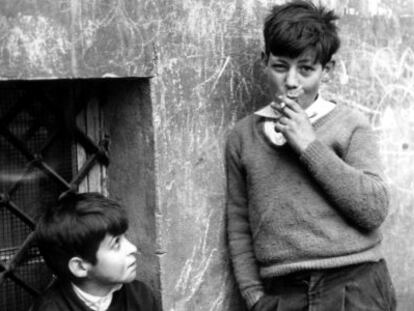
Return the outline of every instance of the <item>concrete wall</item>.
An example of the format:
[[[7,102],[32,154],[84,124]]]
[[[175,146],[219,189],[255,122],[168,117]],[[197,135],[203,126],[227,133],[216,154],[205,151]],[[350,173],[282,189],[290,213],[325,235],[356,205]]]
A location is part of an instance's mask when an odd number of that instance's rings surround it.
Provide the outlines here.
[[[225,1],[185,0],[181,1],[147,0],[83,1],[78,0],[50,1],[19,1],[5,0],[0,5],[0,76],[4,78],[79,77],[152,75],[152,111],[155,145],[155,163],[157,242],[161,271],[160,277],[164,310],[241,310],[227,258],[224,235],[224,183],[222,151],[225,136],[236,120],[267,102],[259,83],[262,77],[258,64],[261,46],[261,24],[269,6],[280,1],[260,0],[235,0]],[[321,2],[337,10],[342,18],[339,23],[344,44],[339,54],[336,74],[330,84],[324,87],[324,94],[368,113],[381,138],[381,149],[388,178],[393,188],[393,200],[390,215],[384,227],[384,249],[398,293],[401,310],[409,310],[414,297],[413,275],[414,249],[412,245],[414,216],[410,209],[414,202],[414,122],[414,32],[414,1],[392,0],[349,1],[327,0]],[[131,163],[138,159],[130,154]]]

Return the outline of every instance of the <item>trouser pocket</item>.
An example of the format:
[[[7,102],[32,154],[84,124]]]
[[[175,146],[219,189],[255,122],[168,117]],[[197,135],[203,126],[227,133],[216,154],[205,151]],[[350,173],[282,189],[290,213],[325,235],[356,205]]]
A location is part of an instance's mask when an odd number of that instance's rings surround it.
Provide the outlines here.
[[[381,260],[380,262],[369,264],[367,264],[365,268],[354,275],[351,279],[346,282],[344,292],[345,296],[343,302],[344,302],[343,311],[357,311],[361,310],[380,311],[396,311],[396,303],[394,287],[393,287],[389,273],[386,266],[385,261]]]

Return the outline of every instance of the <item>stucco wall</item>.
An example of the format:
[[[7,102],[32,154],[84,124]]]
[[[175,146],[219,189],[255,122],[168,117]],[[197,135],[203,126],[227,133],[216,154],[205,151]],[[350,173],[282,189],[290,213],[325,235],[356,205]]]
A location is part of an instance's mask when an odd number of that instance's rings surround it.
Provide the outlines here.
[[[163,304],[165,310],[239,310],[239,301],[227,259],[224,235],[224,181],[222,151],[225,135],[238,119],[267,102],[259,83],[262,77],[258,64],[261,46],[261,25],[269,5],[283,1],[257,0],[231,0],[227,1],[185,0],[181,1],[147,0],[83,1],[78,0],[48,1],[19,1],[5,0],[0,5],[0,74],[2,78],[33,79],[40,78],[154,75],[152,81],[152,111],[155,145],[155,163],[157,242],[160,263]],[[414,0],[391,0],[349,1],[325,0],[326,4],[335,9],[342,17],[339,23],[344,44],[337,58],[336,74],[330,84],[323,87],[325,95],[368,113],[381,139],[381,149],[388,179],[393,187],[393,199],[390,214],[384,228],[384,250],[400,300],[400,310],[409,310],[414,297],[413,274],[414,251],[411,240],[414,236],[414,216],[411,211],[414,201],[414,109],[412,104],[414,97]]]

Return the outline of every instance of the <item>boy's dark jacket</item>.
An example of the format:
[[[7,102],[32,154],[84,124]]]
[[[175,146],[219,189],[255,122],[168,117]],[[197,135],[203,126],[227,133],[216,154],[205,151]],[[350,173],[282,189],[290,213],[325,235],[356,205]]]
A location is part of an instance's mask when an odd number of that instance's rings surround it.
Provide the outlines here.
[[[114,292],[112,301],[107,311],[160,311],[161,309],[156,301],[152,292],[145,284],[136,280],[134,281],[123,285],[119,291]],[[75,294],[70,283],[64,283],[56,280],[52,286],[37,300],[30,311],[91,311]]]

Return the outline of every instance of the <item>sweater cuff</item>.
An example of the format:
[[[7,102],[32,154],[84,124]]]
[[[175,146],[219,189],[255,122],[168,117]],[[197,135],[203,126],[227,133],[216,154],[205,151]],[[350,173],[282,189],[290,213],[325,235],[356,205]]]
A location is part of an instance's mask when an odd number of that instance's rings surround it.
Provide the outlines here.
[[[244,292],[243,295],[244,298],[246,302],[248,309],[251,310],[256,303],[264,296],[264,291],[262,287],[257,287],[259,288],[250,289]]]
[[[323,164],[325,161],[327,153],[327,148],[322,142],[317,139],[314,140],[314,141],[310,143],[306,149],[302,152],[300,156],[300,160],[304,162],[308,167],[312,167],[317,163],[319,167],[319,165]]]

